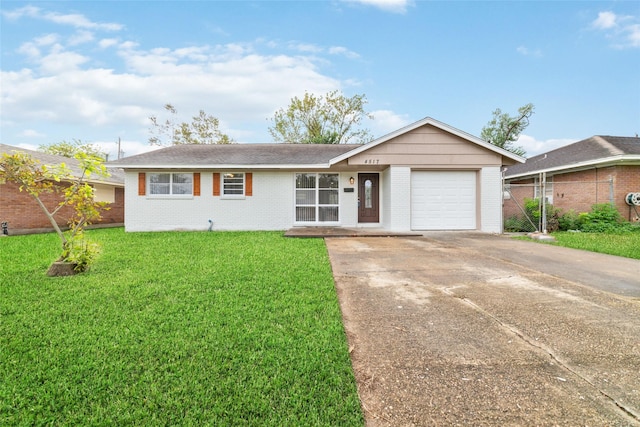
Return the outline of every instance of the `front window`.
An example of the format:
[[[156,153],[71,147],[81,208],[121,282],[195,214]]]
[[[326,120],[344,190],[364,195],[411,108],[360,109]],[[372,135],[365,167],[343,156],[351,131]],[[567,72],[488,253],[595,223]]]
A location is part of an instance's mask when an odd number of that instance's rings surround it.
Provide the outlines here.
[[[296,222],[337,222],[339,219],[339,174],[315,173],[297,173],[296,178]]]
[[[223,173],[223,196],[243,196],[245,193],[245,173]]]
[[[154,195],[193,195],[193,173],[149,173],[149,194]]]

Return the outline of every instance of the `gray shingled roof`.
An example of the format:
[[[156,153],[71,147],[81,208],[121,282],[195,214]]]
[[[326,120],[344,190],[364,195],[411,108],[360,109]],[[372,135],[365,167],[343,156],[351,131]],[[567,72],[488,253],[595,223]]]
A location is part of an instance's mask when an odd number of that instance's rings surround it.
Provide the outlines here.
[[[128,168],[143,167],[203,167],[230,166],[234,165],[243,166],[312,165],[328,164],[330,160],[360,146],[355,144],[279,144],[233,144],[215,145],[201,144],[177,145],[125,158],[107,163],[111,166]]]
[[[595,164],[608,159],[627,159],[640,160],[640,137],[594,136],[589,138],[527,159],[524,164],[518,164],[508,167],[505,173],[506,178],[531,174],[543,171],[570,169],[579,165]]]
[[[64,162],[74,176],[78,176],[82,173],[79,163],[76,159],[30,150],[19,147],[12,146],[4,144],[0,144],[0,154],[6,153],[11,154],[16,151],[26,153],[39,162],[44,165],[58,165]],[[93,175],[90,177],[90,181],[102,182],[120,186],[124,185],[124,172],[122,169],[108,166],[109,177],[104,177]]]

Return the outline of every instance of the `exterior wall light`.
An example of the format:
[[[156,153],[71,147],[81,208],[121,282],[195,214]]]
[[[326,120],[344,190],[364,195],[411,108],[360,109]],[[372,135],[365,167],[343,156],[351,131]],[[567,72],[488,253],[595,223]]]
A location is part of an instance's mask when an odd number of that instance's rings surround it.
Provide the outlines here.
[[[355,181],[354,177],[350,177],[349,180],[350,185],[354,185]]]

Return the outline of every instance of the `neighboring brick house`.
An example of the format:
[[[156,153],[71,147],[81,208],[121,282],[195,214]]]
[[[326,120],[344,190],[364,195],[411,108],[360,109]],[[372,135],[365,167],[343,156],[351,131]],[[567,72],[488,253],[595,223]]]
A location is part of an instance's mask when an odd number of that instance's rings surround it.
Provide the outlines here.
[[[593,204],[613,203],[625,219],[632,221],[637,220],[640,207],[631,206],[625,201],[627,194],[640,192],[640,137],[594,136],[590,138],[529,158],[524,164],[516,164],[508,167],[505,171],[505,184],[510,187],[510,196],[504,200],[504,216],[507,218],[520,212],[515,201],[521,202],[524,197],[535,198],[540,191],[539,183],[541,172],[546,174],[546,196],[549,203],[565,212],[571,210],[578,212],[589,212]]]
[[[19,186],[13,183],[0,184],[0,222],[7,222],[9,234],[20,234],[51,231],[53,228],[49,220],[35,200],[24,191],[19,191]],[[102,212],[102,220],[97,224],[104,225],[124,225],[124,174],[121,169],[109,168],[110,177],[92,179],[88,181],[95,189],[96,198],[100,201],[107,201],[109,209]],[[49,165],[64,163],[71,169],[72,173],[80,173],[78,161],[65,157],[57,156],[7,145],[0,143],[0,155],[6,153],[10,154],[15,151],[26,152],[42,164]],[[46,193],[41,195],[41,199],[49,209],[53,208],[61,201],[61,195],[54,193]],[[57,213],[56,218],[58,224],[62,227],[66,227],[69,219],[73,214],[72,208],[66,207]],[[59,185],[64,186],[69,184],[61,183]]]

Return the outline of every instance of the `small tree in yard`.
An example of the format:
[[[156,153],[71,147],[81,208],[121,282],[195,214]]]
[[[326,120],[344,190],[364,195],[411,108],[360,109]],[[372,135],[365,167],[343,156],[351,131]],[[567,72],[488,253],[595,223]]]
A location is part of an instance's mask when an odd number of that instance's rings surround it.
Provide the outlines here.
[[[45,166],[25,152],[16,152],[12,154],[4,153],[0,159],[0,183],[11,182],[19,185],[20,191],[24,191],[34,199],[48,218],[51,224],[61,240],[61,255],[58,261],[75,264],[75,271],[80,272],[87,270],[97,254],[99,249],[98,245],[87,241],[84,234],[85,226],[100,219],[101,210],[107,209],[106,202],[95,202],[93,188],[85,181],[93,174],[105,177],[109,175],[101,159],[83,152],[76,153],[74,157],[79,161],[81,171],[80,176],[74,176],[64,162],[56,166]],[[65,234],[55,220],[55,216],[65,205],[74,208],[74,215],[69,221],[69,229]],[[43,201],[41,195],[54,192],[62,194],[61,201],[52,208],[47,207]],[[61,181],[71,184],[63,188]]]

